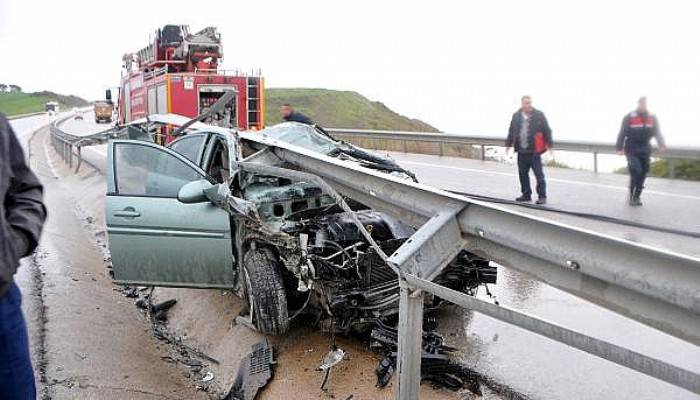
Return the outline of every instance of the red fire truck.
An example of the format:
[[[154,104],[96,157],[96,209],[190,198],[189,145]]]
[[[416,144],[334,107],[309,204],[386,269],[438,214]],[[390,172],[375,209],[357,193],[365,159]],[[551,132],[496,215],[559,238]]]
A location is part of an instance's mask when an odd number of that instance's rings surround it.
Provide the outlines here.
[[[173,113],[191,117],[195,117],[205,112],[227,91],[235,91],[235,100],[203,122],[219,126],[244,130],[249,129],[262,129],[264,125],[264,79],[259,74],[230,73],[219,69],[219,63],[223,56],[223,51],[220,35],[214,27],[209,27],[191,35],[188,25],[167,25],[157,30],[151,44],[136,53],[124,54],[118,105],[118,122],[123,124],[152,114]],[[155,136],[159,142],[168,142],[173,139],[166,130]]]

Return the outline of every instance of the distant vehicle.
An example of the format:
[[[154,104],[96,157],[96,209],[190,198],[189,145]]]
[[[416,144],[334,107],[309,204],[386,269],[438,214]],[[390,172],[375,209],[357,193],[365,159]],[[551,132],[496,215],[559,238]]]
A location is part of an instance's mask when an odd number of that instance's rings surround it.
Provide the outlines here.
[[[77,107],[74,107],[72,111],[74,115],[74,120],[83,120],[83,116],[82,114]]]
[[[113,110],[114,109],[113,104],[105,101],[99,101],[94,103],[94,112],[95,122],[98,123],[103,122],[110,123],[112,122]]]
[[[46,103],[45,104],[45,111],[50,115],[54,115],[58,113],[59,111],[59,106],[58,102],[54,101],[50,101]]]

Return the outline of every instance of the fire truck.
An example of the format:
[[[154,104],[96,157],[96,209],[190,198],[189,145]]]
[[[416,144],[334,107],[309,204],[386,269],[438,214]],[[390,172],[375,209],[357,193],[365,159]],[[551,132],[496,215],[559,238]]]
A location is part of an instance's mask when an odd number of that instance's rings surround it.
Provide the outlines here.
[[[193,118],[206,112],[227,90],[235,93],[234,99],[223,108],[202,121],[213,125],[243,130],[256,130],[264,128],[264,80],[259,74],[224,71],[219,69],[219,64],[224,55],[220,35],[215,27],[208,27],[194,34],[190,33],[188,25],[165,25],[162,29],[158,29],[149,45],[135,53],[128,53],[123,56],[123,65],[118,104],[118,123],[123,124],[153,114],[174,113]],[[167,127],[155,133],[156,140],[162,144],[173,140]]]

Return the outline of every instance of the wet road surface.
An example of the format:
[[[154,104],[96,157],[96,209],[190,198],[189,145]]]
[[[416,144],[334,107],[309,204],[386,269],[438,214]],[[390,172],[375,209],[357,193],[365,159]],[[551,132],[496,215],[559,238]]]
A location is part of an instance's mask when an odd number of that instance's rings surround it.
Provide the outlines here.
[[[485,374],[507,383],[519,392],[543,399],[698,399],[696,395],[662,382],[477,313],[456,309],[458,319],[451,314],[441,318],[443,329],[461,339],[464,346],[463,359]],[[498,281],[492,290],[500,303],[660,359],[696,372],[700,372],[700,348],[623,317],[512,270],[500,267]],[[586,171],[545,168],[548,179],[548,206],[600,214],[673,228],[700,231],[700,183],[649,178],[643,197],[644,207],[632,208],[626,205],[627,176],[611,174],[595,174]],[[457,158],[397,153],[390,153],[401,165],[414,171],[421,182],[445,189],[509,199],[520,194],[516,166]],[[700,240],[548,213],[515,207],[519,210],[564,222],[695,256],[700,256]]]

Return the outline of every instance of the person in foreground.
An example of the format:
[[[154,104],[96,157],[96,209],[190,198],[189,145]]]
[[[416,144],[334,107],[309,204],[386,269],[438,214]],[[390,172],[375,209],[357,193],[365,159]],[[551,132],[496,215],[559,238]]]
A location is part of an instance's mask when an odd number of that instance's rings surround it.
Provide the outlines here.
[[[664,139],[660,132],[658,119],[648,111],[646,97],[640,97],[636,110],[629,113],[623,118],[622,125],[617,138],[616,148],[619,155],[623,154],[623,149],[627,159],[630,178],[629,195],[629,206],[642,206],[641,195],[650,165],[651,149],[650,140],[655,137],[661,153],[665,152],[666,148]]]
[[[536,203],[542,205],[547,203],[546,184],[542,164],[541,155],[552,147],[552,133],[545,116],[543,112],[533,108],[531,96],[522,96],[521,101],[521,108],[514,113],[511,120],[505,146],[509,149],[514,148],[517,155],[519,177],[521,188],[521,195],[515,201],[522,202],[531,201],[532,193],[528,171],[533,170],[537,182],[536,189],[538,197]]]
[[[309,125],[313,125],[313,121],[310,118],[303,114],[294,110],[290,104],[283,104],[280,109],[281,114],[284,121],[291,122],[297,122]]]
[[[22,314],[20,290],[12,279],[19,265],[19,259],[30,254],[37,245],[46,216],[46,210],[42,201],[43,189],[38,179],[26,164],[22,147],[4,115],[0,113],[0,194],[3,199],[0,208],[0,399],[9,400],[36,400],[35,381],[29,352],[27,328]]]

